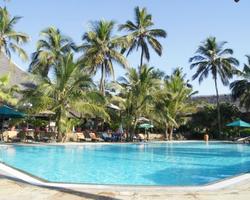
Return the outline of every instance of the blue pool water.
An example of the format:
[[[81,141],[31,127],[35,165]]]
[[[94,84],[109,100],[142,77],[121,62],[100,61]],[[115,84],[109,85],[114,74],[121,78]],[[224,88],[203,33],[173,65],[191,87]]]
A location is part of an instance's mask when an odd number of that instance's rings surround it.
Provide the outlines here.
[[[39,177],[54,182],[84,183],[97,184],[114,184],[137,185],[157,185],[180,186],[202,185],[242,173],[250,172],[250,145],[232,144],[213,142],[206,144],[202,142],[188,142],[186,143],[159,143],[137,144],[90,145],[72,146],[0,146],[0,161]]]

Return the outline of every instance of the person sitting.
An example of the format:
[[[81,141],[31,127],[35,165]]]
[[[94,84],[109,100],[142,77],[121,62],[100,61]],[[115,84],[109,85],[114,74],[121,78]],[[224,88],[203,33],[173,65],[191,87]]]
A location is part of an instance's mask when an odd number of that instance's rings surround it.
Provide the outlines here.
[[[9,130],[3,132],[3,136],[4,142],[16,142],[20,141],[20,138],[18,138],[18,133],[13,125]]]
[[[97,141],[102,141],[104,140],[96,136],[96,135],[92,130],[89,134],[90,137],[92,141],[96,142]]]

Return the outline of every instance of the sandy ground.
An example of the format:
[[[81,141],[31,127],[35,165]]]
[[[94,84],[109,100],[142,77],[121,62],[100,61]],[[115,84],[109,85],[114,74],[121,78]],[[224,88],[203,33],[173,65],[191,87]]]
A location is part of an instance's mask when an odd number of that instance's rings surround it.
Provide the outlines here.
[[[90,199],[94,200],[97,199],[118,200],[122,199],[127,200],[133,199],[154,200],[162,199],[163,200],[205,200],[250,200],[250,182],[245,182],[225,189],[212,191],[198,191],[192,192],[178,191],[174,191],[170,189],[154,192],[153,190],[137,191],[124,191],[106,190],[96,189],[86,190],[88,189],[74,190],[68,189],[64,190],[57,188],[49,188],[34,186],[13,178],[0,174],[0,200],[66,200],[71,200]]]

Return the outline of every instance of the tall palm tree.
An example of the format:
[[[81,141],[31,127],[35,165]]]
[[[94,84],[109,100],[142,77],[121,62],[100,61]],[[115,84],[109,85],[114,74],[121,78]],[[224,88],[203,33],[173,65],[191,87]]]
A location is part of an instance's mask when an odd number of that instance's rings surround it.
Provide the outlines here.
[[[58,62],[63,55],[64,54],[69,52],[72,50],[76,49],[76,47],[72,39],[66,36],[61,34],[60,30],[54,27],[49,27],[45,29],[40,33],[40,34],[42,38],[37,42],[37,50],[32,55],[32,60],[29,67],[29,71],[33,73],[39,74],[45,77],[48,76],[49,70],[51,69],[55,69],[55,66],[57,66]]]
[[[115,22],[111,21],[100,20],[91,24],[91,30],[84,34],[82,38],[84,43],[78,48],[84,52],[84,55],[80,58],[85,64],[89,66],[90,72],[94,74],[100,69],[101,71],[101,78],[99,86],[99,89],[102,94],[105,95],[105,87],[106,77],[110,75],[115,79],[113,63],[114,62],[124,68],[128,68],[128,64],[126,59],[120,52],[121,47],[125,44],[122,39],[113,35],[114,28]]]
[[[239,64],[238,60],[233,57],[233,50],[229,48],[224,47],[227,42],[217,42],[215,37],[209,37],[199,46],[196,52],[196,55],[189,60],[191,64],[191,69],[198,68],[196,72],[193,76],[193,80],[198,78],[200,84],[205,77],[206,79],[211,72],[212,77],[214,81],[216,92],[216,97],[218,117],[218,123],[219,133],[221,133],[221,122],[219,102],[218,81],[219,77],[224,86],[227,86],[229,84],[229,80],[233,77],[236,68]]]
[[[232,91],[232,96],[235,100],[239,99],[240,101],[240,106],[244,106],[248,111],[250,107],[250,56],[248,56],[250,55],[246,56],[248,60],[248,63],[244,65],[243,71],[239,73],[240,77],[242,77],[242,79],[241,80],[237,80],[233,82],[230,84],[230,88]]]
[[[64,55],[61,59],[60,63],[55,69],[55,75],[51,78],[45,77],[35,78],[38,82],[36,88],[32,88],[26,91],[24,100],[32,104],[32,109],[36,112],[46,109],[54,110],[56,114],[56,125],[58,130],[59,138],[65,136],[69,114],[79,113],[83,116],[87,114],[93,117],[97,116],[105,119],[109,118],[106,112],[104,107],[105,101],[101,95],[93,90],[94,86],[91,78],[85,71],[81,66],[81,63],[73,61],[73,53],[69,53]]]
[[[14,27],[18,22],[18,21],[22,18],[17,16],[11,17],[11,16],[6,7],[2,8],[1,6],[0,9],[0,54],[3,52],[9,59],[11,56],[11,52],[17,53],[20,57],[21,59],[25,60],[29,59],[24,49],[20,46],[28,41],[29,37],[27,34],[20,32],[15,31]]]
[[[156,29],[152,28],[154,25],[151,14],[148,14],[146,8],[141,8],[137,7],[134,9],[135,15],[135,22],[128,20],[126,23],[119,26],[119,30],[124,30],[129,32],[128,36],[127,36],[130,43],[127,53],[128,56],[132,51],[136,49],[136,50],[141,49],[140,65],[139,67],[141,68],[143,64],[143,58],[146,58],[149,62],[150,58],[150,54],[148,44],[149,44],[152,49],[160,56],[162,55],[162,46],[158,40],[156,39],[160,38],[164,38],[168,35],[167,34],[163,29]]]

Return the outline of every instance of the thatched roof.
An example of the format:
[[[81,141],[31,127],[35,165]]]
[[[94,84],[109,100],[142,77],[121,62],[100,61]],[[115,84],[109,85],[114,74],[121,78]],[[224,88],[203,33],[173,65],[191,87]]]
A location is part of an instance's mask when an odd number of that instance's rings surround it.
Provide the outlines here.
[[[24,71],[21,69],[14,63],[5,56],[6,55],[1,54],[0,57],[0,76],[7,75],[9,74],[10,76],[10,85],[18,85],[22,87],[24,83],[30,82],[30,80],[29,73]]]

